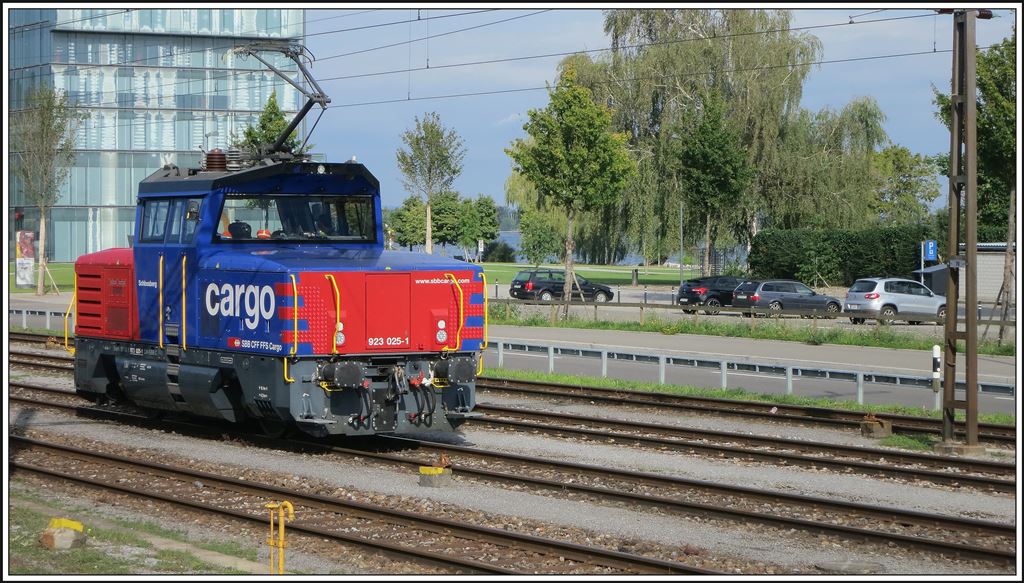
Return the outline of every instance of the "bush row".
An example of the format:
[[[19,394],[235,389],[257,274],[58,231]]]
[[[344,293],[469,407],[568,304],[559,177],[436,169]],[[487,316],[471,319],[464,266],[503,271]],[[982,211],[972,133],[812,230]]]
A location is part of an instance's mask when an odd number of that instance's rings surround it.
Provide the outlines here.
[[[877,276],[910,277],[913,270],[920,268],[920,242],[934,237],[930,225],[908,225],[896,227],[873,228],[862,230],[817,229],[765,230],[754,236],[748,258],[749,269],[753,277],[797,279],[813,285],[849,285],[858,278]]]

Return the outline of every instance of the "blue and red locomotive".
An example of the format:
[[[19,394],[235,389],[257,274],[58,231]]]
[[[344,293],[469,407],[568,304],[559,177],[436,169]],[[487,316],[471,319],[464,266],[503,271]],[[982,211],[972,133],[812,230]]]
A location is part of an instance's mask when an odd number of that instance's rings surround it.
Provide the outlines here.
[[[379,181],[359,163],[318,163],[294,154],[283,145],[313,104],[330,102],[302,63],[306,51],[298,45],[240,47],[280,73],[256,53],[262,50],[280,51],[296,62],[313,91],[285,78],[308,97],[307,103],[275,142],[247,160],[236,152],[210,151],[201,170],[166,165],[140,183],[133,246],[85,255],[76,260],[76,328],[75,381],[77,393],[95,400],[126,400],[156,413],[177,411],[235,422],[257,420],[266,433],[277,435],[296,427],[314,437],[453,429],[475,413],[475,381],[486,340],[485,280],[480,267],[447,258],[385,250]]]
[[[75,383],[83,396],[124,399],[154,411],[179,411],[231,421],[258,420],[269,434],[293,425],[314,436],[454,429],[472,413],[479,355],[486,338],[483,273],[477,265],[429,255],[384,250],[379,182],[361,163],[278,162],[237,171],[227,171],[222,152],[211,151],[205,171],[166,166],[140,183],[133,248],[108,250],[79,257],[75,267],[77,284]]]

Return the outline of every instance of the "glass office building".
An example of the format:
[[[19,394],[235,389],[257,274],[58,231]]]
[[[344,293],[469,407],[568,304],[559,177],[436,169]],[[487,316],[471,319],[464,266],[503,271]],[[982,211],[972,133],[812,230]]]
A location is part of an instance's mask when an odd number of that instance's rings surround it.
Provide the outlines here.
[[[78,132],[74,164],[47,222],[47,256],[50,261],[73,261],[81,254],[127,245],[133,226],[138,183],[164,164],[172,163],[184,168],[198,166],[202,149],[226,148],[231,139],[256,122],[272,91],[289,119],[305,100],[300,93],[254,58],[235,53],[230,49],[253,41],[298,40],[304,33],[304,10],[206,9],[104,9],[13,9],[9,12],[8,47],[9,111],[15,115],[32,85],[43,84],[66,92],[70,103],[87,115]],[[13,172],[9,171],[9,246],[16,230],[38,230],[38,210],[27,200]],[[278,52],[260,55],[301,82],[296,65]]]

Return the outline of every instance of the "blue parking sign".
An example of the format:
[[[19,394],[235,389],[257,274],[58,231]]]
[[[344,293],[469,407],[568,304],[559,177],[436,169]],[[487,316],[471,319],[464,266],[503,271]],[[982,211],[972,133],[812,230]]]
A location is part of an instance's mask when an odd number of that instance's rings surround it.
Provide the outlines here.
[[[936,240],[925,240],[925,251],[924,256],[925,260],[933,261],[937,260],[937,244]]]

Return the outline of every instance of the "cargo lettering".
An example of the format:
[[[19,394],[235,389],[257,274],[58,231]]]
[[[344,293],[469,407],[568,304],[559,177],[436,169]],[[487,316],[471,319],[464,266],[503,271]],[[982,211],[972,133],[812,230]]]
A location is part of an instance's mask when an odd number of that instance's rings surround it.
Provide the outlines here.
[[[256,329],[261,319],[269,319],[274,315],[276,308],[276,298],[270,286],[241,285],[224,284],[219,286],[215,283],[211,283],[206,287],[205,298],[205,306],[210,316],[244,317],[244,322],[247,328],[251,330]]]

